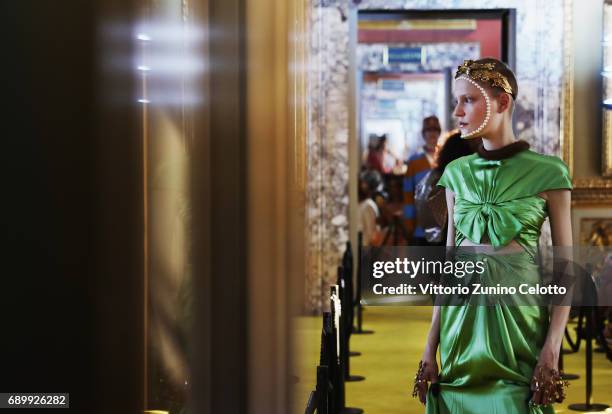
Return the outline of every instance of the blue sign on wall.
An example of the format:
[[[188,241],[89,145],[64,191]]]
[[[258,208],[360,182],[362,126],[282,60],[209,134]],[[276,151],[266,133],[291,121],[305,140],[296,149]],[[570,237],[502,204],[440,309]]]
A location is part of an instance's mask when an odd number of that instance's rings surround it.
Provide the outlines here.
[[[397,109],[396,108],[396,101],[393,99],[378,99],[377,102],[378,110],[388,111]]]
[[[411,63],[420,64],[422,61],[422,54],[423,52],[421,47],[387,47],[387,64],[402,63]]]
[[[405,81],[401,79],[381,79],[380,82],[380,89],[390,91],[404,91],[405,89]]]

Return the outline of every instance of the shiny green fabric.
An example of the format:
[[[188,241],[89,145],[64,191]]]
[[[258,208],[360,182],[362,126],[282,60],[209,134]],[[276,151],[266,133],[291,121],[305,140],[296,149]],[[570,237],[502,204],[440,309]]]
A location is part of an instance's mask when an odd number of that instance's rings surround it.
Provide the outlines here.
[[[571,189],[572,185],[566,165],[558,157],[543,155],[527,150],[503,160],[486,160],[475,154],[457,159],[448,165],[437,185],[451,189],[455,194],[454,220],[456,231],[455,245],[460,246],[465,237],[475,243],[484,243],[483,236],[487,235],[490,243],[497,248],[501,248],[514,239],[527,250],[532,252],[537,243],[542,225],[547,215],[545,200],[537,195],[541,192],[554,189]]]
[[[512,306],[503,302],[488,306],[474,304],[473,300],[484,301],[485,297],[472,297],[469,304],[458,306],[441,306],[440,311],[440,391],[438,395],[428,392],[426,414],[554,414],[553,406],[539,407],[530,406],[530,380],[548,329],[548,311],[546,307],[532,306]],[[484,254],[459,250],[460,260],[486,260],[485,272],[477,277],[484,286],[493,286],[511,278],[514,283],[537,283],[541,278],[535,255],[542,224],[547,216],[546,202],[537,194],[550,189],[571,189],[571,180],[565,165],[559,158],[537,154],[528,150],[499,161],[484,160],[476,154],[461,158],[449,164],[438,184],[452,190],[455,194],[454,216],[457,247],[466,238],[476,243],[488,242],[499,249],[514,239],[525,249],[522,253],[502,254]],[[472,276],[467,276],[460,282],[470,284]]]

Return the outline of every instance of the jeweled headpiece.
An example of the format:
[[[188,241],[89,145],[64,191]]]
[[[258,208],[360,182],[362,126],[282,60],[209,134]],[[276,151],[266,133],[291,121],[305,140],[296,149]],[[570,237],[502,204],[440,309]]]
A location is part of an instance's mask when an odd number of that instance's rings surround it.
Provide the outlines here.
[[[496,70],[495,63],[490,62],[484,63],[479,63],[472,60],[465,60],[463,64],[459,66],[454,79],[456,79],[462,76],[466,76],[475,81],[478,81],[486,83],[492,87],[496,87],[500,88],[505,92],[511,95],[516,100],[516,96],[506,76]]]

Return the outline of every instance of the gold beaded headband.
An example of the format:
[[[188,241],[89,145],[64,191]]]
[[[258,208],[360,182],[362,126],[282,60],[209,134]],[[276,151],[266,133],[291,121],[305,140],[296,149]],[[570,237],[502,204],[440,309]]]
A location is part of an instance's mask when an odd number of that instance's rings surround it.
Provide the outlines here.
[[[468,77],[473,80],[487,83],[492,87],[496,87],[500,88],[513,97],[513,99],[516,99],[515,94],[507,78],[495,69],[495,64],[490,62],[488,63],[478,63],[472,60],[465,60],[463,64],[459,66],[455,76],[455,79],[463,75]]]

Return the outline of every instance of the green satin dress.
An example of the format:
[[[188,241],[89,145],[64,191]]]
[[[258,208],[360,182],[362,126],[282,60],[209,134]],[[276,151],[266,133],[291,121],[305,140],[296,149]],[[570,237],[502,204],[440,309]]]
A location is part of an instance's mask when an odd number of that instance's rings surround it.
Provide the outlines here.
[[[552,406],[540,407],[530,406],[530,383],[540,350],[547,334],[549,317],[547,308],[538,306],[511,306],[502,303],[491,306],[464,305],[460,306],[442,306],[440,316],[440,391],[435,397],[430,390],[427,399],[426,413],[431,414],[526,414],[554,413]],[[529,150],[523,150],[506,159],[488,160],[474,154],[457,159],[448,165],[438,184],[455,192],[454,220],[456,231],[455,245],[460,246],[465,237],[475,243],[491,243],[497,250],[515,239],[524,249],[523,253],[488,255],[485,273],[480,276],[482,283],[494,285],[505,278],[512,278],[529,283],[537,282],[541,276],[535,257],[542,225],[547,215],[546,201],[537,194],[552,189],[572,189],[571,180],[566,165],[557,157],[542,155]]]

